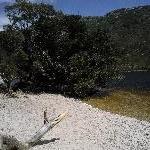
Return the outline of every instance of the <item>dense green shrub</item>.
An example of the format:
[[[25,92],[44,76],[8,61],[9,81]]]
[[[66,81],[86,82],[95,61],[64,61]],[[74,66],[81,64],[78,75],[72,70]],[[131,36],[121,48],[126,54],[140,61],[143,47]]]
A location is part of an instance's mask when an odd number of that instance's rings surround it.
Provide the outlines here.
[[[11,6],[8,6],[6,10],[12,24],[6,27],[4,32],[0,32],[0,49],[4,52],[1,56],[2,60],[0,63],[0,69],[2,77],[10,81],[15,78],[19,78],[24,82],[31,82],[29,89],[33,89],[51,90],[68,94],[72,96],[84,97],[94,93],[95,87],[100,86],[100,87],[105,86],[106,81],[115,75],[115,68],[117,61],[117,52],[113,45],[107,32],[100,28],[93,31],[89,31],[85,22],[83,21],[81,16],[75,15],[64,15],[63,13],[55,11],[52,6],[43,4],[36,4],[19,0]]]

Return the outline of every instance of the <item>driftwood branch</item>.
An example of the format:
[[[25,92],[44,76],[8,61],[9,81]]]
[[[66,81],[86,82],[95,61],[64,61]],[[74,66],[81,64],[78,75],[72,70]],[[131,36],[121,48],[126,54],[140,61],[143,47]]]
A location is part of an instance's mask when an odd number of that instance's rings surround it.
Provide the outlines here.
[[[26,142],[28,145],[32,147],[34,145],[49,131],[51,129],[61,121],[62,121],[67,114],[67,112],[64,113],[53,119],[49,120],[35,133],[31,139]]]
[[[19,141],[15,138],[10,136],[0,135],[0,150],[28,150],[38,142],[46,133],[61,121],[62,121],[67,114],[67,112],[60,114],[59,116],[53,119],[47,120],[43,126],[33,135],[31,139],[24,143],[23,143]],[[47,114],[45,113],[46,116],[45,116],[47,119]]]

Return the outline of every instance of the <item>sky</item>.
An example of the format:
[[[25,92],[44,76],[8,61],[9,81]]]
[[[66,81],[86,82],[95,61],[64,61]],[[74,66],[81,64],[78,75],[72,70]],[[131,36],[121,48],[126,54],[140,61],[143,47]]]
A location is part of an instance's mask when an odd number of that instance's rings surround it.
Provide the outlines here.
[[[150,5],[150,0],[29,0],[35,2],[40,2],[49,3],[53,5],[58,10],[62,10],[64,13],[69,14],[78,14],[84,16],[102,16],[111,11],[116,9],[125,8],[129,8],[139,6]],[[8,23],[8,19],[5,16],[3,10],[3,6],[7,3],[5,2],[10,3],[15,1],[13,0],[0,0],[0,30],[2,26],[3,25]]]

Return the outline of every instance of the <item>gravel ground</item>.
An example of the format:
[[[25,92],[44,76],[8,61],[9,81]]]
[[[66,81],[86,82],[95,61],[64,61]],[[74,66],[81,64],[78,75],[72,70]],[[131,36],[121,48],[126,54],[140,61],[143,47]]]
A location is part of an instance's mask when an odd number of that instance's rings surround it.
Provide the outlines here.
[[[150,150],[150,123],[144,121],[140,121],[132,118],[116,115],[100,110],[94,108],[77,100],[66,98],[60,95],[49,94],[31,95],[19,94],[19,98],[4,98],[0,94],[0,133],[12,135],[21,141],[25,141],[29,139],[43,124],[43,112],[47,106],[48,116],[53,117],[67,110],[69,113],[67,117],[43,137],[41,142],[31,149],[33,150]]]

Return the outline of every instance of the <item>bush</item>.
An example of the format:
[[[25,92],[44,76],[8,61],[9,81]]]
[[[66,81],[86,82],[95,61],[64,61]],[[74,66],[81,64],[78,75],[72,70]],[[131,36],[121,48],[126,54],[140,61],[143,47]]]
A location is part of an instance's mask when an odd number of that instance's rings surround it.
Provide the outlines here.
[[[100,86],[104,86],[107,80],[114,75],[115,66],[117,54],[110,40],[108,33],[104,31],[99,29],[89,32],[86,25],[81,16],[71,15],[65,15],[61,13],[54,11],[52,7],[40,4],[35,5],[29,2],[23,1],[23,5],[21,1],[17,1],[12,7],[7,6],[8,14],[10,17],[13,24],[9,25],[5,32],[0,32],[0,47],[5,53],[5,55],[2,55],[3,59],[0,63],[0,69],[3,79],[9,84],[12,79],[17,78],[21,79],[25,82],[31,82],[33,87],[38,91],[42,90],[53,88],[52,91],[63,92],[67,93],[72,96],[84,97],[93,94],[95,87]],[[35,14],[32,10],[41,10],[42,7],[46,12],[49,11],[48,16],[44,13],[39,11],[37,13],[38,17],[34,16],[28,16],[29,14],[25,14],[24,10],[29,5],[35,9],[31,9],[31,14]],[[18,18],[18,13],[13,13],[19,9],[20,17],[20,22],[14,18]],[[24,19],[25,15],[29,20]],[[50,13],[54,17],[49,17]],[[20,25],[21,21],[24,26]],[[24,3],[29,3],[25,6]],[[23,12],[24,16],[21,16]],[[36,9],[39,7],[41,9]]]

